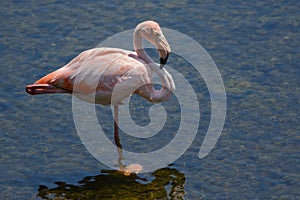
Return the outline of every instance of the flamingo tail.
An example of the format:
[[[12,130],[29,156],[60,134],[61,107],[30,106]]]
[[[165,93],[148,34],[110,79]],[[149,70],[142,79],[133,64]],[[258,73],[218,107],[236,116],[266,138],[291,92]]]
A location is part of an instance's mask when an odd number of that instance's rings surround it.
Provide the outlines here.
[[[27,85],[26,88],[26,92],[32,95],[42,94],[46,94],[61,93],[71,93],[70,91],[55,87],[55,86],[48,84],[33,84],[31,85]]]

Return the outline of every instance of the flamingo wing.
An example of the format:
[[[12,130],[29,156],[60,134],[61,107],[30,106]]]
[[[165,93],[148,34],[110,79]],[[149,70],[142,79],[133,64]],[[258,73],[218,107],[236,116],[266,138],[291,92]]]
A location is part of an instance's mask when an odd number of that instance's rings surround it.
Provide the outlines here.
[[[72,93],[76,95],[80,98],[89,101],[95,101],[85,97],[91,94],[95,94],[96,103],[105,104],[109,104],[111,101],[111,96],[114,88],[117,83],[120,90],[118,93],[118,104],[124,98],[132,94],[138,85],[146,84],[150,82],[149,71],[148,67],[144,65],[143,61],[137,58],[133,52],[115,48],[95,48],[83,52],[76,57],[63,67],[53,72],[38,80],[32,85],[27,86],[26,91],[31,94],[60,93]]]

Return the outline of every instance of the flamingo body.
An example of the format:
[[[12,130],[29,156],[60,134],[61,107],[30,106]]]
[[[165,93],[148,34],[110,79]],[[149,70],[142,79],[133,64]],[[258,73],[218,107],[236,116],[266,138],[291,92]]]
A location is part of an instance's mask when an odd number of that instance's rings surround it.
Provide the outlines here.
[[[114,48],[95,48],[93,49],[87,50],[81,53],[67,64],[63,67],[49,74],[35,82],[33,85],[29,85],[25,88],[28,93],[33,95],[38,94],[63,93],[73,93],[82,99],[104,105],[111,103],[111,98],[114,87],[118,83],[118,87],[126,87],[126,90],[121,90],[118,94],[119,104],[122,99],[128,97],[134,90],[137,85],[146,85],[151,84],[151,80],[149,79],[152,75],[151,71],[144,61],[138,58],[135,52]],[[85,97],[95,92],[95,101]],[[135,92],[137,93],[142,92],[142,88]],[[73,91],[75,84],[76,79],[76,89]]]
[[[118,151],[120,159],[122,158],[121,151],[122,147],[120,141],[118,131],[118,106],[123,99],[133,94],[137,94],[152,102],[157,102],[166,101],[175,89],[173,78],[162,66],[166,64],[170,51],[170,47],[159,26],[156,22],[150,21],[146,21],[137,25],[133,37],[133,43],[135,51],[131,51],[115,48],[96,48],[85,51],[81,53],[67,64],[61,68],[43,77],[31,85],[26,85],[26,92],[32,95],[42,94],[65,93],[73,94],[86,101],[103,105],[110,104],[114,104],[114,133],[115,143],[120,151]],[[143,37],[151,43],[156,46],[160,59],[160,65],[156,64],[147,54],[142,47],[142,41]],[[162,86],[160,90],[155,89],[151,81],[153,72],[157,74],[161,81]],[[123,169],[122,164],[119,168]],[[131,171],[133,169],[127,168]]]
[[[133,37],[133,42],[135,51],[131,51],[115,48],[96,48],[84,51],[63,67],[51,73],[40,79],[33,84],[26,87],[26,91],[30,94],[34,95],[39,94],[64,93],[71,93],[84,100],[89,102],[106,105],[111,103],[116,105],[120,104],[123,99],[135,93],[152,102],[160,102],[168,99],[175,87],[172,77],[163,67],[167,60],[170,53],[170,47],[159,26],[155,21],[146,21],[137,25]],[[142,38],[144,38],[156,46],[160,57],[160,67],[147,55],[142,46]],[[156,90],[151,82],[153,71],[159,76],[162,82],[162,89]],[[113,91],[117,94],[112,102]],[[93,99],[91,99],[91,94],[95,94]],[[119,89],[115,90],[117,84]]]

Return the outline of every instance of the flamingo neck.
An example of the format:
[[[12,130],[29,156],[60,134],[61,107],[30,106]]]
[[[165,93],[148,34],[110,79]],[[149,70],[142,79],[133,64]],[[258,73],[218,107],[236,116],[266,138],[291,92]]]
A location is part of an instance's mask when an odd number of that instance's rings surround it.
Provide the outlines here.
[[[138,56],[140,58],[144,61],[145,61],[146,64],[154,63],[154,62],[148,55],[144,49],[142,45],[142,37],[140,31],[141,30],[135,30],[134,32],[133,39],[134,49]]]
[[[167,72],[165,68],[161,69],[159,69],[159,65],[154,62],[148,55],[144,49],[142,45],[142,36],[139,29],[138,29],[134,31],[133,40],[134,47],[135,51],[140,59],[141,59],[148,65],[150,69],[156,73],[160,79],[162,83],[162,89],[158,90],[154,88],[152,83],[145,87],[141,87],[140,90],[140,95],[147,99],[147,100],[157,102],[166,101],[174,90],[175,90],[175,85],[171,75]],[[146,90],[149,92],[142,92],[142,90]]]

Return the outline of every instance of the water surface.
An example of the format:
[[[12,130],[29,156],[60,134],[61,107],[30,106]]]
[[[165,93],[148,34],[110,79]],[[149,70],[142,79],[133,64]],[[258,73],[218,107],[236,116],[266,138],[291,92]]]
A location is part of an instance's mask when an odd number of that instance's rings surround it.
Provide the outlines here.
[[[194,199],[300,199],[300,173],[300,144],[300,97],[299,84],[300,70],[299,33],[300,5],[299,1],[186,1],[154,1],[145,3],[129,1],[66,1],[54,0],[45,2],[32,0],[24,1],[11,1],[1,0],[0,7],[1,90],[0,95],[1,122],[0,195],[3,199],[34,199],[53,198],[66,195],[70,198],[140,198],[152,199],[179,198]],[[93,47],[111,35],[133,28],[140,22],[149,19],[156,20],[164,27],[184,33],[199,42],[209,53],[217,64],[223,78],[227,94],[227,116],[222,134],[216,146],[208,156],[201,160],[197,156],[202,141],[209,124],[210,114],[210,98],[205,83],[200,75],[180,57],[171,54],[168,64],[181,72],[189,80],[197,94],[201,111],[201,116],[198,133],[192,145],[184,155],[170,166],[151,173],[126,177],[108,168],[92,157],[81,142],[74,125],[71,109],[71,97],[67,95],[28,96],[23,89],[42,76],[65,64],[82,51]],[[149,151],[159,148],[170,141],[178,127],[178,105],[174,96],[169,103],[163,104],[171,115],[163,134],[152,142],[136,141],[123,135],[124,148],[129,148],[133,143],[138,151]],[[132,111],[137,124],[145,125],[150,121],[147,112],[150,104],[136,97],[132,103]],[[109,138],[112,130],[110,109],[99,106],[101,120]]]

